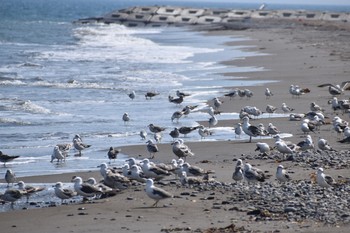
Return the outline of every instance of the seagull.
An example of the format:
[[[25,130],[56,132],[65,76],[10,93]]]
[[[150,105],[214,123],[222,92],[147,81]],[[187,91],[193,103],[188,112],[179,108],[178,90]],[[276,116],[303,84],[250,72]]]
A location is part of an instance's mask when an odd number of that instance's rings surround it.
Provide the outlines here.
[[[175,118],[177,123],[178,123],[180,118],[184,115],[184,112],[182,111],[176,111],[172,114],[171,119],[172,122],[174,122]]]
[[[185,116],[189,115],[192,111],[193,110],[199,106],[197,105],[194,106],[190,105],[186,105],[182,110],[182,111]]]
[[[191,165],[189,163],[185,162],[183,165],[183,170],[188,174],[186,175],[197,176],[201,176],[206,175],[210,173],[214,173],[214,171],[210,170],[208,170],[208,171],[201,168],[197,166]]]
[[[153,159],[155,157],[155,153],[159,152],[158,146],[155,144],[153,142],[150,138],[146,143],[147,143],[147,150],[150,154],[150,158]]]
[[[4,152],[0,151],[0,162],[3,162],[5,167],[6,165],[6,163],[11,161],[21,156],[13,155],[7,155],[2,153]]]
[[[213,116],[218,115],[221,113],[217,110],[214,110],[214,108],[210,106],[209,105],[207,112],[208,110],[208,114],[213,117]]]
[[[244,92],[245,92],[245,96],[249,99],[253,96],[253,92],[251,90],[247,89],[245,89]]]
[[[235,97],[238,96],[238,89],[236,89],[224,95],[225,96],[229,97],[230,99],[230,100]]]
[[[171,175],[169,172],[157,166],[156,166],[152,163],[147,158],[141,161],[143,162],[142,167],[141,167],[144,174],[147,178],[152,178],[156,180],[159,180],[164,178],[167,176]]]
[[[162,139],[162,134],[160,133],[156,133],[154,134],[154,138],[156,142],[156,143],[160,143]]]
[[[268,154],[272,148],[266,143],[261,142],[257,142],[256,144],[257,148],[256,147],[255,151],[258,151],[264,155],[268,155]]]
[[[273,97],[273,94],[268,87],[267,89],[266,87],[265,92],[266,99],[269,99],[272,95]]]
[[[0,194],[0,199],[9,202],[11,202],[11,206],[13,209],[14,202],[21,198],[26,192],[21,190],[15,189],[8,189],[2,194]]]
[[[128,96],[129,98],[133,100],[136,96],[136,95],[135,91],[133,91],[129,93]]]
[[[327,140],[322,138],[319,138],[318,143],[318,148],[323,151],[336,151],[329,145]]]
[[[281,109],[282,109],[284,113],[288,113],[293,111],[295,109],[288,106],[284,103],[282,103],[282,105]]]
[[[54,187],[54,191],[56,196],[61,199],[61,205],[63,202],[63,200],[72,198],[73,197],[77,195],[77,193],[71,189],[63,188],[63,186],[62,182],[57,182]]]
[[[141,130],[139,134],[142,140],[146,140],[147,136],[147,132],[145,130]]]
[[[85,198],[90,197],[94,197],[99,194],[102,194],[102,191],[98,188],[92,185],[87,183],[83,183],[82,178],[78,176],[77,176],[71,180],[74,182],[74,189],[77,194],[84,197]]]
[[[153,207],[157,207],[158,202],[161,200],[169,198],[172,198],[173,196],[172,194],[158,187],[155,187],[154,185],[154,181],[151,179],[147,179],[146,184],[146,189],[145,189],[147,196],[156,201],[152,206]]]
[[[179,132],[185,136],[193,131],[198,129],[199,127],[200,126],[190,127],[184,126],[179,128]]]
[[[244,118],[243,116],[243,126],[242,128],[245,134],[247,134],[250,138],[249,142],[251,142],[252,137],[260,136],[263,135],[263,132],[261,132],[260,128],[252,125],[249,123],[249,119],[246,115]]]
[[[305,139],[297,144],[297,145],[301,151],[305,151],[309,149],[314,149],[314,144],[312,139],[310,135],[307,135]]]
[[[57,159],[57,163],[65,161],[65,157],[66,158],[64,153],[58,148],[60,147],[56,145],[54,148],[53,152],[51,156],[51,161],[50,161],[52,164],[53,160]]]
[[[311,132],[316,133],[315,131],[316,129],[316,125],[309,121],[311,120],[307,119],[304,119],[301,124],[301,129],[304,134]]]
[[[126,177],[113,170],[109,169],[107,164],[106,163],[102,163],[100,166],[100,172],[102,176],[104,181],[103,182],[104,184],[113,189],[126,189],[130,183],[130,180]]]
[[[201,139],[205,138],[213,134],[212,133],[209,129],[206,128],[202,125],[201,124],[198,130],[198,132],[201,137]]]
[[[323,112],[325,110],[322,108],[314,102],[313,102],[311,103],[310,104],[310,110],[314,112],[319,112],[319,111]]]
[[[285,155],[286,154],[293,154],[295,153],[297,148],[295,144],[289,145],[287,145],[284,141],[280,140],[276,141],[275,142],[275,146],[277,150],[281,153],[282,153],[283,159]]]
[[[283,183],[289,181],[291,178],[287,173],[283,166],[284,165],[278,165],[276,173],[276,176],[277,180]]]
[[[78,156],[81,156],[81,151],[87,148],[91,147],[91,145],[86,144],[82,142],[82,140],[78,134],[73,138],[73,144],[76,150],[77,149],[79,152]]]
[[[70,143],[64,143],[62,144],[58,144],[56,145],[60,148],[59,149],[66,158],[68,155],[68,153],[73,145]]]
[[[305,114],[297,114],[291,113],[289,119],[291,121],[301,121],[305,116]]]
[[[173,130],[168,134],[174,139],[175,139],[179,137],[180,135],[179,129],[176,127],[175,126],[174,130]]]
[[[270,117],[271,115],[271,114],[275,113],[277,111],[277,107],[271,105],[267,105],[266,110],[267,114],[268,112]]]
[[[187,156],[194,156],[194,154],[188,146],[183,143],[185,142],[181,139],[177,139],[173,144],[172,142],[172,150],[175,155],[179,158],[184,158],[186,161]]]
[[[180,104],[184,101],[184,97],[182,96],[181,96],[177,98],[175,98],[169,95],[168,98],[169,102],[179,105]]]
[[[238,89],[238,95],[242,100],[243,96],[244,98],[246,94],[244,90]]]
[[[330,176],[324,173],[324,172],[323,168],[318,168],[317,173],[317,175],[316,180],[318,185],[324,188],[328,188],[330,187],[336,183],[334,179]]]
[[[11,169],[7,169],[5,176],[5,179],[8,185],[7,186],[8,188],[11,182],[12,186],[13,184],[14,183],[16,182],[16,178],[15,174]]]
[[[42,187],[37,187],[26,185],[25,184],[23,181],[20,181],[16,184],[18,185],[18,189],[22,191],[25,191],[25,194],[24,194],[27,198],[27,204],[29,201],[29,199],[31,195],[37,192],[43,191],[46,188]]]
[[[276,126],[275,126],[271,123],[269,123],[267,129],[268,135],[272,135],[271,136],[279,134],[280,132]]]
[[[190,94],[182,92],[178,90],[177,89],[176,94],[178,97],[185,97],[190,96]]]
[[[114,147],[110,147],[108,153],[107,153],[109,161],[110,159],[109,163],[111,163],[112,158],[115,162],[115,159],[117,159],[117,155],[121,152],[121,149],[115,149]]]
[[[209,119],[208,123],[209,121],[209,128],[214,126],[217,125],[218,121],[218,119],[214,116],[213,116]]]
[[[264,172],[261,170],[257,168],[253,168],[249,163],[246,163],[244,166],[244,170],[243,174],[245,179],[246,179],[248,183],[254,183],[258,181],[260,182],[264,182],[266,178]]]
[[[241,123],[237,123],[236,127],[234,128],[235,134],[235,139],[236,137],[240,138],[240,136],[242,133],[243,132],[242,125]]]
[[[199,177],[189,176],[186,175],[188,174],[184,171],[182,171],[179,177],[180,181],[180,182],[183,186],[187,185],[191,187],[194,185],[200,185],[204,183],[205,182],[203,178]]]
[[[136,165],[132,165],[130,168],[130,174],[128,178],[134,180],[138,181],[139,182],[145,183],[146,182],[146,178],[143,172],[142,173],[142,169]]]
[[[318,87],[324,87],[328,86],[328,90],[331,95],[333,96],[337,95],[341,95],[346,88],[348,84],[349,82],[350,84],[350,81],[345,81],[340,84],[335,85],[327,83],[325,84],[318,85]]]
[[[305,93],[310,93],[310,89],[306,88],[301,88],[297,85],[291,85],[289,89],[289,91],[293,98],[294,96],[296,97],[300,97],[302,95],[307,94]]]
[[[239,181],[243,180],[244,177],[243,172],[243,163],[241,159],[237,159],[237,164],[236,162],[235,170],[232,175],[232,179],[236,181]]]
[[[213,100],[214,109],[217,110],[218,110],[223,103],[224,102],[219,99],[220,98],[215,97]]]
[[[146,100],[149,99],[153,99],[151,98],[158,95],[161,93],[153,92],[148,92],[145,94]]]
[[[148,126],[150,131],[153,133],[159,133],[166,130],[166,128],[154,125],[155,124],[149,124]]]
[[[124,124],[126,124],[130,121],[130,117],[128,113],[124,113],[122,117],[122,119],[124,122]]]

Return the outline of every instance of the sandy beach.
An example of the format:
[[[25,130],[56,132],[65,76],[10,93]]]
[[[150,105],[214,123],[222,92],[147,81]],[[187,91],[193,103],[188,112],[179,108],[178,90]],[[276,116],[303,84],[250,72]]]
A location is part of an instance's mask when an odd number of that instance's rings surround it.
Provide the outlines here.
[[[275,149],[268,158],[260,156],[256,150],[255,142],[262,141],[274,146],[274,138],[253,138],[252,143],[248,143],[246,139],[234,140],[235,134],[232,130],[232,138],[218,142],[202,142],[186,143],[196,155],[186,159],[191,164],[216,171],[211,177],[216,180],[217,184],[200,187],[183,187],[174,176],[156,185],[172,193],[175,197],[160,201],[158,208],[149,207],[155,202],[144,193],[144,184],[132,186],[113,197],[94,201],[90,203],[73,203],[62,205],[58,202],[55,206],[25,210],[15,210],[0,214],[1,231],[9,233],[16,232],[38,233],[52,232],[229,232],[347,232],[350,220],[349,205],[350,198],[348,182],[339,198],[344,198],[344,212],[342,221],[332,222],[327,220],[327,212],[331,213],[332,206],[327,204],[330,198],[337,196],[330,190],[324,190],[311,182],[310,176],[319,167],[324,167],[325,171],[337,180],[347,180],[350,176],[349,145],[337,142],[344,136],[335,132],[329,122],[337,113],[344,120],[349,120],[349,113],[334,112],[328,102],[332,98],[327,87],[320,88],[316,86],[326,83],[339,84],[350,79],[350,46],[348,24],[336,24],[297,22],[264,22],[252,22],[251,28],[243,31],[217,30],[206,32],[206,34],[247,37],[251,40],[228,43],[233,46],[247,46],[246,49],[263,52],[268,55],[222,62],[226,65],[264,67],[265,72],[231,73],[224,74],[227,78],[261,80],[269,80],[274,81],[265,86],[246,87],[242,86],[236,87],[241,89],[248,88],[255,94],[250,99],[236,97],[231,100],[227,97],[220,97],[224,103],[220,108],[220,112],[239,112],[243,106],[255,106],[264,112],[267,104],[280,108],[283,102],[293,108],[295,113],[306,113],[310,111],[310,103],[315,102],[323,108],[328,124],[321,126],[320,131],[310,133],[316,145],[319,137],[326,139],[333,148],[343,156],[338,162],[323,164],[328,159],[322,159],[308,163],[303,160],[297,161],[281,161],[279,154]],[[288,200],[269,200],[268,196],[264,196],[265,189],[280,192],[284,188],[276,181],[275,174],[278,164],[282,164],[289,171],[294,183],[305,182],[312,186],[311,195],[299,200],[315,200],[315,203],[325,203],[318,211],[325,217],[307,217],[294,213],[273,211],[267,207],[268,211],[253,215],[252,210],[262,210],[263,203],[255,197],[259,195],[276,209]],[[231,178],[237,159],[241,159],[264,171],[269,177],[259,188],[249,187],[244,183],[237,183]],[[304,139],[305,135],[300,128],[300,121],[290,121],[287,113],[284,117],[251,119],[251,124],[257,125],[262,122],[266,127],[271,121],[283,133],[294,134],[286,140],[298,143]],[[22,178],[25,182],[40,183],[70,182],[73,175],[78,175],[85,179],[92,176],[99,180],[103,177],[97,172],[93,171],[88,173],[29,177]],[[167,163],[177,157],[172,153],[170,143],[162,143],[153,161]],[[145,145],[122,147],[123,154],[139,158],[148,157]],[[290,85],[298,85],[303,88],[307,88],[311,91],[295,99],[289,93]],[[218,126],[235,126],[240,120],[219,120]],[[275,94],[267,100],[264,93],[266,86]],[[326,157],[329,153],[317,151],[315,156]],[[349,99],[349,91],[346,91],[339,99]],[[249,193],[249,199],[241,196]],[[201,122],[204,126],[208,126],[208,122]],[[279,108],[278,113],[283,113]]]

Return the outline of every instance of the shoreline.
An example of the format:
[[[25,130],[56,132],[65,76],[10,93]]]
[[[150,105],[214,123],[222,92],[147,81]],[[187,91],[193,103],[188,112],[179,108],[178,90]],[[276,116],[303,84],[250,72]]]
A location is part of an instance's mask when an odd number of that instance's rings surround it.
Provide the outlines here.
[[[322,222],[307,220],[300,222],[293,222],[284,220],[260,220],[247,216],[247,208],[227,201],[229,196],[234,195],[220,189],[206,190],[189,189],[178,185],[168,185],[163,187],[175,194],[176,198],[161,201],[161,208],[148,208],[154,202],[146,196],[141,185],[122,192],[115,197],[97,201],[92,204],[74,204],[38,209],[22,210],[0,213],[3,229],[7,232],[58,232],[82,232],[98,230],[104,232],[115,230],[119,232],[159,232],[163,229],[176,232],[200,230],[204,232],[211,227],[226,227],[232,224],[252,231],[269,232],[278,230],[282,232],[341,232],[347,229],[348,225],[337,224],[332,227],[324,226]],[[235,99],[223,98],[224,103],[220,110],[224,112],[238,112],[242,106],[248,105],[255,106],[264,111],[267,101],[264,95],[265,87],[269,87],[275,94],[268,100],[269,104],[280,107],[282,101],[294,107],[298,113],[308,112],[310,103],[315,102],[325,109],[325,114],[331,118],[335,116],[327,102],[331,98],[326,88],[318,88],[317,85],[328,82],[339,83],[346,80],[350,72],[349,61],[346,48],[350,49],[350,42],[343,41],[339,34],[350,35],[349,31],[336,31],[313,28],[298,25],[294,28],[284,28],[283,23],[281,27],[257,28],[241,31],[210,31],[206,34],[225,35],[244,35],[253,39],[248,41],[231,42],[231,44],[255,45],[255,50],[267,52],[272,55],[251,57],[242,60],[224,61],[226,65],[258,65],[266,68],[266,71],[245,73],[227,73],[226,77],[241,75],[251,79],[276,80],[276,82],[261,86],[247,87],[255,93],[251,99]],[[272,176],[268,181],[275,185],[276,181],[274,175],[277,164],[273,159],[256,159],[255,142],[262,140],[272,145],[274,140],[254,138],[252,143],[248,143],[244,140],[233,141],[197,142],[187,143],[196,156],[188,158],[188,162],[216,172],[214,178],[222,183],[234,183],[231,177],[237,158],[243,158]],[[300,122],[290,122],[287,117],[277,118],[262,118],[252,121],[252,124],[262,123],[266,126],[271,120],[281,131],[293,134],[288,140],[298,143],[306,136],[299,129]],[[290,161],[282,161],[283,165],[292,171],[293,180],[310,180],[309,175],[316,170],[303,164],[296,164]],[[324,125],[319,133],[311,134],[316,142],[318,136],[325,137],[336,150],[348,151],[348,146],[337,142],[340,137],[330,130],[331,125]],[[24,181],[29,183],[52,182],[60,181],[69,182],[73,174],[67,174],[31,177],[23,177]],[[172,154],[170,144],[161,144],[155,159],[156,162],[167,162],[176,157]],[[292,98],[287,90],[291,84],[297,84],[302,87],[310,88],[311,92],[299,98]],[[132,155],[146,154],[145,145],[121,147],[124,154]],[[349,168],[335,169],[329,167],[326,172],[333,176],[350,177]],[[233,126],[240,120],[223,120],[219,120],[218,126]],[[78,173],[84,178],[92,176],[101,179],[99,172]],[[191,195],[181,195],[187,191]],[[348,116],[344,115],[343,119],[348,120]],[[232,131],[232,139],[236,135]],[[80,206],[87,209],[79,210]],[[238,190],[241,186],[234,186]],[[344,98],[350,95],[345,93]],[[334,43],[333,47],[327,46]],[[226,206],[223,202],[229,202]],[[38,229],[38,225],[43,227]]]

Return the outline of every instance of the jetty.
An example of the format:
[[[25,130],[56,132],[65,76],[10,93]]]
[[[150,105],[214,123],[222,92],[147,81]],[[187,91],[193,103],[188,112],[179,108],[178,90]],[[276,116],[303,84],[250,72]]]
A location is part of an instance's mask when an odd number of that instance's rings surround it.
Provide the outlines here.
[[[93,23],[116,24],[121,24],[130,27],[153,27],[176,26],[214,26],[237,29],[243,29],[251,27],[251,22],[255,22],[263,20],[270,20],[304,22],[321,21],[345,23],[350,22],[350,14],[346,12],[328,12],[297,10],[275,10],[257,9],[251,10],[229,9],[187,8],[189,7],[163,6],[135,6],[129,8],[112,11],[103,16],[80,19],[74,22],[84,24]]]

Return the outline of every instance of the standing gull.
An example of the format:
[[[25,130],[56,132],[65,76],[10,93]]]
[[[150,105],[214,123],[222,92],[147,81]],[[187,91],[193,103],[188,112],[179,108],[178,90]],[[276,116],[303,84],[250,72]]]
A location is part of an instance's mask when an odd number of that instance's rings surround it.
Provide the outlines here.
[[[146,189],[145,189],[147,196],[156,201],[152,206],[153,207],[157,207],[158,202],[161,200],[169,198],[172,198],[173,196],[172,194],[158,187],[155,187],[154,185],[154,181],[151,179],[147,179],[146,184]]]
[[[12,186],[14,182],[15,183],[16,182],[16,178],[15,174],[11,169],[7,169],[5,176],[5,180],[7,183],[8,184],[7,186],[8,188],[11,182]]]
[[[190,96],[190,94],[183,92],[182,92],[178,90],[177,89],[176,94],[178,97],[185,97]]]
[[[193,131],[198,129],[199,127],[200,126],[190,127],[184,126],[179,128],[179,132],[185,136]]]
[[[280,132],[276,126],[275,126],[271,123],[269,123],[267,129],[268,135],[274,136],[275,135],[279,134]]]
[[[243,116],[243,126],[242,128],[245,134],[246,134],[250,137],[249,142],[251,142],[253,136],[254,137],[255,137],[263,135],[263,132],[261,132],[260,128],[252,125],[249,123],[249,119],[246,115],[244,118]]]
[[[236,137],[240,138],[240,136],[242,133],[243,132],[242,125],[241,123],[237,123],[236,127],[234,128],[235,134],[235,138],[238,138]]]
[[[150,131],[153,133],[159,133],[166,130],[166,128],[154,125],[155,124],[149,124],[148,126]]]
[[[136,95],[135,91],[133,91],[129,93],[128,96],[129,98],[133,100],[136,96]]]
[[[329,144],[327,140],[322,138],[319,138],[318,143],[318,148],[323,151],[335,151]]]
[[[59,148],[60,147],[56,145],[54,148],[53,152],[51,156],[51,162],[50,160],[51,164],[56,158],[57,160],[57,165],[61,160],[61,162],[65,161],[66,156],[65,155]]]
[[[287,173],[283,166],[284,165],[278,165],[276,173],[276,176],[277,180],[283,183],[289,181],[291,178],[290,177]]]
[[[267,88],[266,87],[265,92],[266,99],[269,99],[272,95],[273,97],[273,94],[269,88]]]
[[[147,151],[149,152],[151,160],[152,159],[155,157],[155,153],[159,152],[158,146],[155,144],[153,142],[150,138],[146,143],[147,143]]]
[[[77,134],[73,139],[73,144],[76,150],[80,151],[79,152],[78,156],[81,156],[81,151],[87,148],[91,147],[91,145],[83,143],[83,142],[79,134]]]
[[[128,113],[124,113],[122,117],[122,119],[124,122],[124,124],[126,124],[130,121],[130,117]]]
[[[243,173],[243,169],[244,169],[243,163],[241,159],[237,159],[237,163],[236,164],[235,169],[232,175],[232,179],[236,181],[242,181],[244,177]]]
[[[142,140],[146,140],[147,136],[147,132],[145,130],[141,130],[139,134]]]
[[[54,187],[54,191],[56,196],[61,199],[61,205],[63,202],[63,200],[69,199],[77,195],[77,193],[71,189],[63,188],[63,186],[62,182],[57,182]]]
[[[275,113],[277,111],[277,107],[271,105],[267,105],[266,110],[267,114],[268,112],[270,117],[271,115],[271,114]]]
[[[174,130],[170,131],[169,135],[174,139],[178,138],[180,135],[179,129],[176,127],[175,126]]]
[[[185,142],[181,139],[177,139],[173,144],[172,142],[172,150],[175,155],[179,158],[184,158],[182,159],[186,160],[187,156],[194,156],[194,154],[188,146],[183,143]]]
[[[218,110],[223,103],[223,101],[222,101],[218,98],[216,96],[213,100],[214,109]]]
[[[114,160],[117,159],[117,155],[121,152],[121,149],[117,149],[113,147],[110,147],[108,153],[107,151],[108,160],[109,158],[109,163],[111,163],[111,159],[112,160],[116,161]]]
[[[208,124],[209,122],[209,128],[214,126],[218,124],[218,119],[214,116],[213,116],[209,119]]]
[[[202,125],[201,124],[198,130],[199,135],[201,136],[201,141],[204,137],[205,138],[209,136],[213,134],[212,133],[209,129],[206,128]]]
[[[305,139],[297,144],[297,145],[301,151],[305,151],[310,149],[314,149],[314,144],[312,139],[310,135],[307,135]]]
[[[176,118],[176,122],[178,123],[180,118],[184,115],[184,112],[182,111],[176,111],[172,114],[171,119],[172,123]]]
[[[151,92],[147,92],[145,95],[146,100],[149,99],[153,99],[151,98],[160,94],[160,93],[149,91]]]

